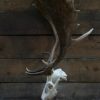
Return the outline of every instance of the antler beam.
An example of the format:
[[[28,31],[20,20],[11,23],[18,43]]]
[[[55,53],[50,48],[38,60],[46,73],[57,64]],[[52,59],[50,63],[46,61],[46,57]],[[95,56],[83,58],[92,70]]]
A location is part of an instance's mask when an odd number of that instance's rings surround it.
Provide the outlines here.
[[[39,70],[35,71],[29,70],[26,66],[26,73],[29,74],[36,75],[44,73],[47,71],[50,71],[47,73],[51,73],[52,69],[53,62],[54,64],[56,60],[55,58],[54,60],[55,55],[55,52],[57,48],[59,42],[59,38],[57,32],[57,31],[53,23],[49,17],[46,17],[46,18],[51,26],[56,40],[52,49],[49,57],[47,61],[43,60],[41,61],[47,66]]]

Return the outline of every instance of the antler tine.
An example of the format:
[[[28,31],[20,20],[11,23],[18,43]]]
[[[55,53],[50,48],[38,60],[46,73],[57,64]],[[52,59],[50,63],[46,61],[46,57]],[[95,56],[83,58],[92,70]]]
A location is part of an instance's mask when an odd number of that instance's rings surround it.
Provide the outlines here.
[[[59,38],[57,32],[57,31],[52,21],[49,17],[46,17],[46,18],[51,26],[56,40],[52,49],[49,57],[47,61],[43,60],[41,61],[48,67],[45,67],[41,69],[36,71],[32,71],[30,70],[26,67],[26,73],[32,75],[38,75],[43,73],[47,71],[47,74],[51,73],[49,72],[52,71],[52,65],[55,63],[56,59],[54,59],[55,53],[57,47],[59,42]]]
[[[45,64],[48,65],[52,65],[56,60],[55,58],[54,60],[55,52],[59,42],[59,38],[57,32],[57,31],[52,21],[48,18],[49,23],[51,26],[53,30],[54,35],[56,40],[53,47],[48,60],[47,61],[43,60],[41,61]]]
[[[91,29],[87,32],[77,38],[73,39],[72,40],[72,41],[77,42],[84,39],[85,38],[91,34],[94,29],[93,27],[92,29]]]

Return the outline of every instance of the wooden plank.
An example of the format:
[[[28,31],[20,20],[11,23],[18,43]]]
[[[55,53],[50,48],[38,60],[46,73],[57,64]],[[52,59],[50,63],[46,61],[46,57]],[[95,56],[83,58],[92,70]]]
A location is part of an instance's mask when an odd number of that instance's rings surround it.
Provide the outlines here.
[[[99,25],[100,27],[100,21],[93,21],[95,20],[89,21],[84,20],[82,21],[80,20],[76,23],[80,23],[80,26],[73,32],[73,36],[76,35],[80,35],[88,31],[90,30],[88,29],[94,28],[94,30],[91,35],[95,36],[99,36],[100,34],[100,30]]]
[[[13,10],[14,11],[29,9],[32,5],[33,0],[0,0],[0,10],[3,11]],[[85,9],[85,10],[89,9],[93,10],[96,9],[100,9],[100,1],[98,0],[75,0],[76,7],[82,9],[82,10]]]
[[[78,34],[82,34],[82,31],[84,33],[85,32],[91,28],[92,28],[93,26],[94,30],[93,34],[95,35],[99,35],[100,33],[100,27],[99,29],[100,23],[100,11],[95,11],[97,10],[91,11],[92,10],[88,10],[84,11],[81,11],[78,15],[77,23],[80,23],[80,27],[76,30],[77,32],[76,33]],[[75,34],[75,33],[74,33],[74,34]]]
[[[48,54],[50,51],[53,45],[54,41],[53,37],[49,36],[39,36],[41,37],[35,36],[0,36],[0,59],[9,59],[13,58],[16,59],[35,58],[41,58],[41,57],[43,58],[48,56]],[[100,37],[98,36],[91,36],[87,38],[86,39],[75,44],[72,44],[68,50],[66,50],[66,54],[65,58],[76,58],[87,57],[85,58],[98,57],[96,58],[100,57]],[[75,38],[74,36],[73,38]]]
[[[42,37],[34,36],[36,37],[32,36],[1,36],[0,39],[0,46],[1,50],[0,48],[1,54],[0,52],[1,57],[0,58],[32,58],[37,57],[39,58],[43,56],[42,52],[43,53],[51,50],[48,49],[52,48],[49,46],[52,45],[51,40],[51,39],[52,38],[44,36]]]
[[[52,35],[53,32],[52,31],[51,27],[45,19],[37,12],[35,8],[32,9],[24,11],[7,12],[1,12],[0,15],[0,35]],[[81,24],[81,28],[80,26],[78,30],[77,29],[77,34],[82,34],[79,30],[85,31],[90,28],[94,27],[95,29],[95,34],[99,34],[100,32],[100,27],[99,29],[100,23],[100,11],[94,11],[96,10],[92,11],[88,10],[87,11],[83,11],[79,13],[78,20],[76,22]],[[82,25],[83,23],[87,23],[83,26]]]
[[[100,0],[75,0],[75,5],[77,9],[84,10],[100,10]]]
[[[0,10],[3,11],[13,10],[14,12],[14,10],[19,11],[27,9],[29,9],[32,5],[33,0],[0,0]]]
[[[0,100],[34,100],[32,99],[36,100],[40,100],[42,91],[44,84],[40,83],[29,83],[31,84],[27,83],[29,84],[25,83],[4,83],[2,84],[1,82],[0,87]],[[60,84],[58,87],[58,92],[59,90],[57,97],[56,96],[55,100],[93,100],[91,99],[95,100],[99,100],[100,96],[100,83],[84,83],[86,84],[80,83],[70,83],[68,84]]]
[[[35,59],[24,59],[22,60],[18,59],[20,60],[12,59],[1,59],[0,62],[0,82],[18,82],[16,83],[23,82],[45,82],[46,78],[44,75],[40,75],[36,76],[28,75],[25,73],[25,68],[27,67],[32,70],[34,70],[34,71],[43,67],[44,67],[43,62],[42,64],[41,60]],[[100,64],[100,60],[96,61],[91,60],[87,61],[89,60],[74,60],[76,59],[70,60],[65,59],[60,63],[59,63],[58,67],[62,68],[68,75],[68,82],[100,82],[100,77],[97,76],[100,76],[100,67],[99,69]]]
[[[47,34],[51,34],[52,32],[52,31],[51,27],[45,19],[37,12],[35,8],[34,9],[23,11],[18,11],[12,12],[14,11],[8,12],[1,12],[0,15],[0,35],[26,35],[37,34],[35,35],[41,34],[45,34],[43,35]]]
[[[29,68],[31,67],[35,69],[36,70],[38,68],[42,68],[43,66],[43,64],[39,61],[41,60],[30,59],[32,60],[26,59],[22,60],[18,60],[14,59],[16,60],[12,59],[11,60],[9,59],[2,59],[0,65],[0,69],[1,73],[0,78],[0,82],[19,82],[17,83],[22,82],[33,82],[31,81],[36,82],[41,82],[45,80],[47,78],[44,76],[38,76],[40,77],[36,76],[32,76],[34,77],[28,75],[25,73],[26,69],[26,67],[30,67]]]
[[[79,19],[78,20],[84,21],[88,21],[89,23],[89,21],[93,22],[97,22],[100,21],[100,10],[96,10],[92,11],[91,10],[87,10],[85,11],[81,11],[79,14],[79,18],[78,16]]]
[[[98,78],[100,71],[99,67],[100,63],[100,59],[99,61],[94,61],[90,60],[92,61],[84,60],[85,61],[80,60],[82,61],[78,60],[79,61],[73,60],[69,60],[68,62],[66,59],[64,63],[63,61],[61,65],[58,66],[61,66],[68,75],[69,76],[68,79],[70,83],[70,81],[73,82],[99,82],[99,78]]]
[[[88,37],[88,38],[84,40],[71,45],[69,49],[68,48],[66,56],[68,57],[68,54],[70,58],[70,56],[75,57],[77,58],[78,57],[88,57],[86,58],[91,57],[89,58],[94,57],[99,57],[100,56],[99,51],[99,45],[100,47],[99,42],[99,36],[94,37],[92,36]],[[94,52],[96,53],[93,53]]]

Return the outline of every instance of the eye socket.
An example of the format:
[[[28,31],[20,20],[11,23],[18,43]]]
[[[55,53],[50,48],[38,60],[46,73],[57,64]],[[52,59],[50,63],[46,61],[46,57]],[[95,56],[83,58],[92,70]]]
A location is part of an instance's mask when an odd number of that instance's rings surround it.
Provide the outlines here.
[[[48,84],[48,88],[51,89],[53,88],[53,85],[52,84]]]

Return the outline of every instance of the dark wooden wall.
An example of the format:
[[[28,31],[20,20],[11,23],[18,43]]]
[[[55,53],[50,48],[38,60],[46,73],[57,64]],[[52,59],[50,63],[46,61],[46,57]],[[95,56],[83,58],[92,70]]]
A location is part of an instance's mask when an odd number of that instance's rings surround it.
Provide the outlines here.
[[[33,7],[31,7],[32,0],[0,0],[0,100],[40,100],[41,93],[43,88],[46,77],[44,76],[29,76],[25,74],[25,68],[26,66],[32,69],[36,69],[42,67],[44,66],[41,62],[41,58],[46,58],[48,52],[52,46],[54,41],[53,39],[52,32],[48,23],[41,17],[39,15]],[[87,31],[91,28],[94,27],[95,30],[93,32],[89,37],[82,41],[76,44],[74,44],[70,47],[66,53],[66,55],[62,62],[59,64],[64,70],[68,75],[68,82],[62,82],[59,86],[58,90],[59,90],[56,100],[100,100],[100,27],[100,0],[76,0],[75,3],[76,8],[80,9],[81,11],[78,18],[77,22],[81,24],[81,26],[74,32],[73,37],[75,37]]]

